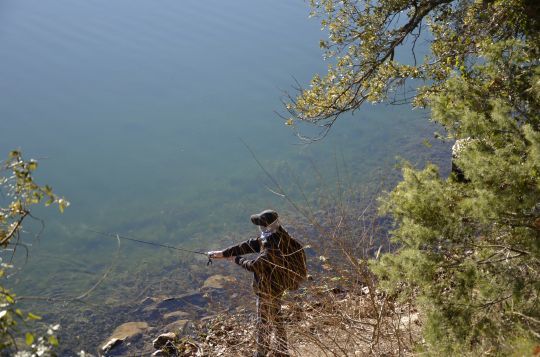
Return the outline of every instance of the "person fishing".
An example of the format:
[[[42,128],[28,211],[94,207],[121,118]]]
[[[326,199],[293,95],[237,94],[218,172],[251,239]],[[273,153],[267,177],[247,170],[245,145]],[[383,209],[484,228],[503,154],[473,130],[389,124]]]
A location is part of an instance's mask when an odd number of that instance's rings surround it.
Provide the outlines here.
[[[254,274],[253,288],[257,298],[256,339],[257,350],[253,356],[258,357],[266,356],[271,350],[270,346],[271,334],[273,329],[277,346],[274,355],[279,356],[289,356],[287,336],[285,325],[281,309],[283,293],[287,290],[295,290],[307,276],[306,259],[302,245],[290,236],[286,230],[280,225],[277,212],[270,210],[265,210],[260,213],[251,216],[251,222],[259,227],[261,233],[258,238],[254,238],[220,251],[207,252],[209,259],[229,259]],[[259,253],[254,259],[247,259],[241,255]]]

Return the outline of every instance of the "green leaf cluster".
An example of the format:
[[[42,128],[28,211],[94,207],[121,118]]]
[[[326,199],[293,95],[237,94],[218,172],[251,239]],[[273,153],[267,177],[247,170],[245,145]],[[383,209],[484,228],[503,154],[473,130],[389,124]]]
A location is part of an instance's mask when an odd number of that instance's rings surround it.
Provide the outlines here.
[[[538,37],[540,18],[539,6],[535,0],[382,0],[375,1],[361,0],[311,0],[311,16],[320,18],[324,30],[328,33],[328,40],[321,40],[320,45],[331,62],[325,75],[315,75],[308,88],[302,88],[297,96],[289,98],[286,108],[291,115],[288,122],[293,118],[322,125],[328,129],[342,113],[356,110],[365,102],[379,102],[387,100],[397,103],[411,103],[417,107],[427,107],[432,95],[441,91],[449,78],[456,74],[466,77],[476,63],[482,62],[486,45],[509,38]],[[418,55],[418,47],[426,42],[430,44],[429,52],[425,55]],[[416,90],[407,90],[411,86],[417,87],[421,86]]]
[[[8,245],[12,239],[17,237],[21,229],[23,220],[30,214],[30,206],[43,202],[47,206],[53,204],[57,204],[60,211],[63,212],[65,208],[69,206],[69,202],[65,199],[56,195],[48,185],[40,186],[35,182],[33,174],[38,166],[38,162],[32,159],[27,161],[23,159],[22,152],[15,150],[10,152],[8,159],[4,161],[0,170],[0,189],[5,197],[9,199],[5,207],[0,207],[0,246],[4,247]]]
[[[24,160],[20,151],[16,150],[10,153],[8,159],[4,161],[0,169],[0,190],[7,201],[3,207],[0,206],[0,249],[5,249],[9,245],[15,245],[19,244],[20,233],[23,227],[23,221],[31,215],[31,207],[42,202],[47,206],[51,204],[57,204],[61,213],[70,203],[55,194],[49,186],[41,186],[36,183],[33,175],[38,166],[37,160]],[[32,323],[42,318],[32,313],[25,313],[16,307],[16,295],[7,289],[0,282],[0,354],[4,355],[29,356],[55,356],[53,349],[59,345],[55,333],[59,326],[49,326],[45,334],[39,334],[32,332],[35,328]],[[6,270],[12,268],[10,264],[3,263],[0,258],[0,278],[5,278]],[[18,343],[18,337],[23,333],[26,349]]]
[[[425,333],[428,351],[448,355],[469,353],[510,355],[516,347],[515,343],[527,341],[532,345],[540,341],[540,189],[540,71],[538,64],[538,41],[526,37],[508,39],[482,44],[483,63],[471,67],[467,76],[455,73],[439,86],[438,92],[429,96],[432,119],[444,126],[450,139],[466,139],[466,144],[453,161],[465,174],[465,182],[452,175],[447,178],[440,177],[437,166],[431,165],[422,170],[404,167],[403,180],[391,193],[382,198],[382,210],[395,218],[396,227],[392,234],[394,241],[402,247],[396,254],[386,254],[374,267],[386,289],[396,291],[397,286],[418,289],[420,302],[427,314]]]
[[[41,334],[34,332],[36,328],[33,323],[41,319],[41,317],[29,312],[27,314],[17,307],[16,295],[9,290],[0,285],[0,352],[2,355],[29,356],[57,356],[53,349],[58,346],[58,340],[56,336],[59,325],[54,325],[48,326],[45,332]],[[0,271],[1,277],[4,277],[5,271],[13,267],[0,261]],[[22,346],[18,336],[24,335],[23,341],[26,346]]]
[[[407,165],[403,169],[403,179],[394,190],[381,197],[381,212],[393,217],[395,224],[392,236],[399,249],[371,263],[382,288],[406,300],[415,295],[426,315],[424,333],[426,343],[421,348],[430,354],[457,355],[510,355],[524,351],[529,355],[540,342],[540,120],[540,2],[532,0],[398,0],[358,1],[312,0],[312,15],[320,18],[330,37],[320,44],[333,63],[325,76],[315,75],[310,85],[288,103],[287,108],[293,118],[330,127],[342,113],[356,110],[365,102],[391,101],[431,109],[431,119],[444,127],[447,140],[460,140],[463,146],[452,162],[463,172],[464,179],[455,174],[443,178],[434,164],[420,170]],[[429,53],[422,58],[417,58],[415,49],[418,40],[429,43]],[[396,55],[399,48],[411,50],[408,60]],[[406,90],[410,82],[417,88],[412,91]]]

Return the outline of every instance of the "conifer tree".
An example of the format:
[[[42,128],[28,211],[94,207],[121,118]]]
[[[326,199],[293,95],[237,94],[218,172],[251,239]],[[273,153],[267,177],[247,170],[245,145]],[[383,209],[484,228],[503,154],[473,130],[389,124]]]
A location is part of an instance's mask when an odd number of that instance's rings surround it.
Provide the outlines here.
[[[540,313],[538,295],[540,287],[540,112],[538,107],[540,94],[540,71],[523,62],[526,52],[525,44],[512,38],[511,43],[489,45],[485,64],[472,69],[471,77],[481,77],[482,81],[458,76],[448,79],[440,93],[431,97],[432,118],[445,126],[451,137],[468,138],[456,161],[464,173],[466,181],[457,180],[455,176],[441,178],[434,164],[419,172],[410,167],[404,169],[404,179],[383,201],[382,208],[393,216],[397,224],[392,236],[402,246],[396,255],[387,254],[375,268],[389,290],[393,290],[402,282],[408,287],[419,288],[421,303],[428,316],[426,331],[427,342],[449,354],[468,351],[479,353],[512,351],[520,344],[530,345],[528,355],[540,336]]]
[[[342,113],[358,109],[364,102],[392,101],[430,109],[432,120],[444,126],[446,140],[461,140],[462,146],[454,162],[464,176],[441,177],[435,164],[420,170],[405,165],[402,180],[394,190],[381,198],[381,210],[394,218],[393,240],[399,245],[399,251],[385,255],[373,265],[384,289],[406,295],[413,292],[426,315],[424,332],[427,352],[447,354],[531,354],[540,339],[540,110],[540,5],[535,0],[411,0],[345,1],[312,1],[313,15],[319,17],[329,33],[329,40],[320,43],[334,63],[325,76],[315,76],[309,88],[303,90],[286,105],[291,115],[287,122],[292,125],[298,120],[319,124],[327,131]],[[424,58],[416,58],[415,43],[428,39],[430,51]],[[396,50],[401,47],[411,49],[410,57],[397,61]],[[408,91],[410,82],[416,86],[415,90]]]

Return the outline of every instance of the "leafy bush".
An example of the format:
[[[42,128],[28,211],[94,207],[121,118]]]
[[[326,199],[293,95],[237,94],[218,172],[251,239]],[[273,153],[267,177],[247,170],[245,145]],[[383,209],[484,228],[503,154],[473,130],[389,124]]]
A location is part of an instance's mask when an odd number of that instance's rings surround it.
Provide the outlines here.
[[[425,330],[427,352],[451,355],[469,353],[508,354],[540,343],[540,311],[539,307],[540,275],[540,2],[532,0],[396,0],[364,1],[312,0],[313,16],[319,16],[330,37],[320,43],[327,56],[335,59],[325,76],[315,75],[309,88],[303,90],[285,106],[291,115],[286,123],[294,127],[294,119],[315,123],[328,130],[343,113],[356,110],[366,102],[387,101],[431,109],[431,120],[440,124],[446,132],[438,137],[464,143],[453,163],[464,174],[443,178],[435,165],[429,165],[421,171],[405,164],[402,182],[390,193],[382,197],[382,212],[394,217],[393,240],[400,249],[372,264],[384,288],[407,300],[414,291],[427,314]],[[428,51],[421,57],[416,49],[419,42],[428,43]]]
[[[468,77],[456,76],[448,80],[442,93],[432,97],[432,118],[446,127],[451,138],[470,138],[455,162],[464,172],[466,182],[462,182],[455,177],[441,178],[436,167],[431,165],[419,172],[408,166],[403,171],[404,179],[383,201],[383,210],[395,218],[397,225],[392,237],[403,247],[396,255],[386,255],[375,268],[389,289],[402,280],[420,288],[421,297],[428,314],[426,337],[431,346],[449,353],[469,350],[474,351],[511,353],[515,339],[536,340],[540,338],[540,312],[538,302],[540,287],[540,124],[540,71],[533,63],[526,41],[509,40],[502,43],[484,45],[486,63],[473,68]]]
[[[69,205],[68,201],[54,194],[49,186],[40,186],[34,182],[33,173],[37,168],[37,161],[33,160],[25,161],[20,151],[12,151],[0,170],[0,189],[7,200],[4,207],[0,207],[0,245],[3,252],[13,251],[12,258],[17,247],[21,245],[20,238],[24,220],[32,216],[30,209],[33,205],[38,204],[45,200],[45,205],[57,204],[61,212]],[[17,308],[16,295],[1,284],[0,289],[0,353],[9,355],[16,352],[16,356],[54,356],[53,348],[59,345],[55,335],[58,325],[48,327],[43,336],[31,331],[33,327],[32,322],[42,318],[32,313],[26,313]],[[0,278],[5,278],[8,271],[12,266],[1,261],[0,270]],[[27,347],[23,349],[19,342],[22,333]],[[8,250],[7,246],[14,247]]]

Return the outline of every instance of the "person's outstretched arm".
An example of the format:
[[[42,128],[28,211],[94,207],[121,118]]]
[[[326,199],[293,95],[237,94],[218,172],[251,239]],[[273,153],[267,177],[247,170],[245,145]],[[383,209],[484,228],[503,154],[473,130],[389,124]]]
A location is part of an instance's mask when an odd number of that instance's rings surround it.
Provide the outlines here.
[[[259,239],[253,238],[239,244],[232,246],[221,251],[212,251],[208,252],[209,257],[215,259],[225,258],[229,258],[245,254],[258,253],[260,252],[261,245]]]

